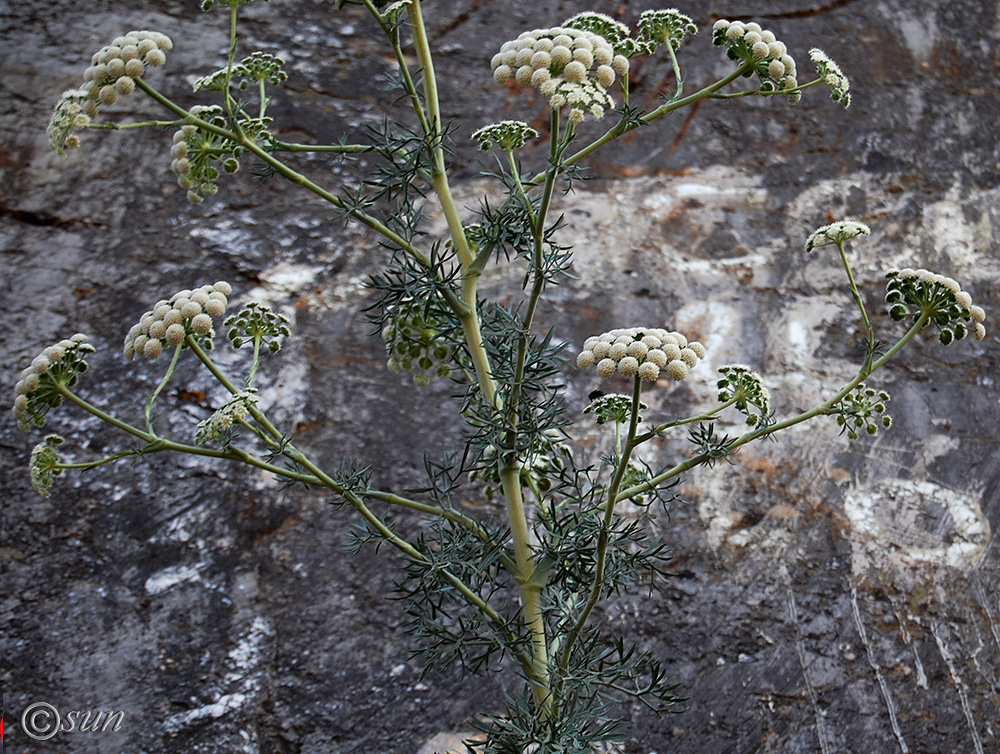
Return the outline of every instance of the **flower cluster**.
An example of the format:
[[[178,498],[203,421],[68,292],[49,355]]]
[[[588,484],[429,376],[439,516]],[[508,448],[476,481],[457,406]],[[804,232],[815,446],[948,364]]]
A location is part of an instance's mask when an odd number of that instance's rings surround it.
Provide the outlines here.
[[[82,89],[73,89],[65,91],[56,105],[47,128],[47,135],[51,148],[59,154],[64,155],[66,149],[73,149],[78,147],[80,143],[79,136],[73,133],[74,129],[85,128],[90,124],[91,118],[85,112],[95,110],[87,91]]]
[[[639,54],[646,55],[652,54],[659,45],[669,43],[674,50],[678,49],[685,36],[697,33],[697,27],[688,16],[680,13],[675,9],[645,10],[640,16],[638,25],[639,31],[638,39],[631,37],[629,27],[604,14],[593,12],[583,12],[567,20],[562,26],[591,32],[603,38],[611,44],[615,52],[629,58]]]
[[[644,380],[653,382],[659,377],[661,369],[665,368],[669,376],[675,380],[682,380],[705,354],[704,346],[696,341],[689,342],[683,334],[656,328],[627,328],[612,330],[599,336],[588,338],[577,359],[577,366],[584,369],[595,364],[600,377],[609,378],[617,372],[626,377],[638,376]]]
[[[886,414],[886,404],[891,398],[885,390],[877,391],[866,386],[862,381],[831,410],[837,413],[837,423],[851,440],[856,440],[862,428],[869,435],[876,435],[880,425],[886,429],[890,428],[892,420],[890,415]]]
[[[143,30],[130,32],[113,40],[111,45],[104,47],[92,56],[91,66],[84,72],[82,87],[64,93],[54,110],[47,132],[50,144],[60,155],[66,150],[79,146],[79,137],[72,133],[74,129],[86,127],[97,114],[100,105],[113,105],[119,96],[127,96],[135,90],[135,80],[141,77],[148,66],[160,66],[166,62],[165,52],[173,47],[170,37],[157,32]]]
[[[506,120],[498,123],[490,124],[479,129],[472,134],[472,138],[480,142],[480,148],[485,151],[497,147],[507,150],[517,149],[523,146],[526,141],[538,137],[538,132],[521,121]]]
[[[652,44],[653,48],[660,43],[670,44],[674,51],[678,50],[685,36],[696,34],[698,30],[690,17],[680,13],[675,9],[645,10],[640,16],[638,27],[640,34],[640,40],[648,40],[647,47]]]
[[[37,492],[43,497],[49,498],[50,494],[50,489],[54,481],[54,477],[61,473],[60,461],[57,449],[64,439],[57,434],[50,434],[45,437],[44,442],[35,446],[32,451],[29,463],[29,469],[32,482]]]
[[[86,355],[95,352],[94,347],[88,343],[85,335],[78,333],[42,351],[21,374],[15,386],[15,397],[12,414],[20,427],[26,431],[32,424],[43,427],[45,415],[49,409],[58,407],[64,398],[59,388],[72,388],[78,380],[78,375],[87,370]]]
[[[187,197],[193,203],[198,203],[206,196],[214,195],[219,190],[216,181],[221,173],[215,163],[221,163],[224,173],[236,173],[240,164],[233,153],[236,145],[215,133],[201,129],[193,124],[185,124],[173,135],[171,170],[177,177],[177,184],[188,192]],[[190,111],[192,116],[216,126],[225,127],[226,121],[221,108],[217,106],[195,106]]]
[[[237,313],[227,318],[224,323],[228,328],[227,337],[235,348],[239,349],[245,342],[253,342],[257,340],[266,345],[273,354],[281,348],[281,339],[290,336],[289,319],[286,315],[274,311],[269,305],[258,302],[249,302]]]
[[[832,99],[843,104],[845,108],[850,107],[851,97],[849,92],[850,82],[837,64],[818,48],[812,48],[809,52],[810,58],[816,66],[818,73],[830,90]]]
[[[414,381],[419,385],[429,384],[432,374],[441,377],[448,377],[452,371],[452,348],[440,337],[444,324],[440,322],[418,302],[407,300],[395,305],[382,330],[382,335],[389,357],[387,365],[393,373],[402,370],[415,372]]]
[[[258,51],[245,58],[239,63],[233,66],[230,81],[238,81],[239,89],[245,89],[251,86],[265,81],[273,85],[279,85],[289,78],[282,68],[285,61],[279,57]],[[211,90],[224,90],[228,69],[224,68],[199,79],[193,85],[194,91]]]
[[[595,415],[596,423],[601,426],[609,421],[620,423],[629,422],[633,398],[629,395],[617,393],[605,394],[595,391],[600,394],[592,400],[583,413],[591,413]],[[647,404],[640,401],[638,409],[643,410],[648,408]],[[639,416],[636,422],[641,422],[643,417]]]
[[[793,58],[789,55],[785,44],[777,40],[774,34],[755,23],[731,22],[721,18],[713,27],[713,44],[727,46],[727,56],[734,60],[739,60],[753,67],[746,75],[756,74],[760,80],[759,92],[766,93],[779,91],[788,93],[790,102],[797,102],[801,97],[801,92],[797,90],[796,64]]]
[[[746,416],[746,423],[751,426],[757,426],[768,421],[771,413],[770,392],[763,383],[761,376],[750,367],[742,364],[731,364],[720,367],[719,372],[722,376],[716,385],[719,389],[719,401],[724,403],[734,399],[734,407]],[[756,409],[756,413],[752,409]]]
[[[228,304],[227,296],[233,291],[227,282],[218,282],[213,285],[206,285],[194,290],[182,290],[168,300],[158,301],[152,309],[143,314],[138,323],[131,328],[125,339],[123,351],[128,360],[141,356],[151,359],[157,359],[167,347],[181,345],[189,335],[204,341],[210,346],[214,334],[213,317],[223,315]]]
[[[615,54],[621,54],[628,58],[645,51],[638,50],[637,41],[630,36],[631,32],[628,26],[619,22],[604,14],[590,11],[586,11],[578,14],[565,21],[562,26],[592,33],[602,38],[611,45]]]
[[[609,41],[593,32],[564,26],[523,32],[516,40],[505,42],[491,62],[495,80],[500,84],[514,79],[521,86],[532,86],[548,97],[552,108],[570,107],[569,119],[573,122],[581,122],[587,113],[596,118],[602,118],[606,109],[614,108],[614,102],[607,91],[615,82],[618,76],[627,76],[630,61],[623,54],[617,54]]]
[[[940,341],[944,346],[965,338],[970,330],[968,322],[972,322],[972,332],[977,340],[983,340],[986,336],[984,308],[972,303],[972,297],[954,279],[922,269],[905,268],[901,270],[891,270],[886,275],[888,280],[886,298],[889,316],[895,321],[901,321],[909,317],[916,320],[925,312],[929,315],[928,323],[932,323],[938,328]]]
[[[204,11],[210,10],[215,3],[231,8],[235,8],[247,4],[251,4],[258,0],[202,0],[200,7]]]
[[[404,11],[408,12],[413,0],[399,0],[379,9],[383,21],[393,28],[398,27],[402,22],[404,15]]]
[[[195,438],[196,444],[207,444],[213,441],[218,441],[226,445],[230,437],[233,424],[243,422],[250,413],[252,408],[260,399],[253,388],[233,394],[210,418],[199,423]]]
[[[862,235],[870,235],[870,228],[866,224],[851,220],[844,220],[823,226],[814,231],[806,240],[805,249],[807,253],[815,248],[827,245],[836,245],[840,246],[846,241]]]

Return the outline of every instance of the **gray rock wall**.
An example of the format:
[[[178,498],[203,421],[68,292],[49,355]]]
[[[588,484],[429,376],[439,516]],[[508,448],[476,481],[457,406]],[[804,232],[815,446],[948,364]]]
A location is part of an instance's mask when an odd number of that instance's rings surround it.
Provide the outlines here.
[[[996,325],[987,340],[951,346],[918,342],[874,380],[892,393],[892,431],[849,444],[831,420],[817,421],[685,478],[682,503],[655,523],[676,550],[676,576],[660,594],[624,597],[600,612],[662,654],[689,701],[687,713],[660,720],[635,709],[632,753],[987,753],[1000,747],[1000,557],[990,535],[1000,524]],[[923,266],[956,277],[990,313],[998,311],[998,13],[994,4],[970,2],[838,2],[821,5],[789,0],[756,17],[787,43],[805,71],[809,46],[823,47],[851,76],[856,99],[848,112],[812,91],[798,105],[749,99],[706,103],[600,152],[578,193],[562,200],[580,279],[552,290],[542,316],[573,344],[611,327],[660,322],[701,338],[710,356],[686,382],[650,392],[650,415],[669,416],[711,401],[716,366],[736,359],[762,372],[782,416],[809,407],[853,375],[864,338],[835,256],[801,253],[807,233],[846,214],[871,224],[874,235],[851,246],[855,273],[884,340],[897,331],[881,311],[881,275],[888,266]],[[134,465],[59,479],[49,500],[36,496],[27,476],[27,455],[42,433],[26,436],[5,420],[0,426],[0,670],[10,751],[411,753],[468,728],[468,717],[491,707],[495,686],[452,673],[419,678],[399,605],[386,599],[401,561],[393,553],[343,550],[352,516],[316,494],[279,490],[263,475],[188,457],[150,457]],[[211,200],[192,208],[169,178],[169,132],[93,133],[64,160],[46,150],[45,127],[55,98],[78,81],[91,53],[125,30],[150,27],[172,35],[176,48],[151,78],[175,99],[194,104],[190,82],[224,63],[226,13],[198,14],[196,2],[26,2],[0,9],[0,312],[0,407],[8,417],[16,375],[45,345],[82,329],[100,347],[81,391],[133,420],[159,375],[118,355],[123,333],[152,302],[185,287],[226,278],[238,298],[263,296],[293,317],[295,337],[265,369],[264,401],[298,441],[332,466],[346,454],[373,462],[380,485],[399,489],[416,479],[423,454],[451,447],[456,433],[440,415],[447,386],[415,390],[405,375],[390,374],[359,310],[368,298],[361,281],[381,263],[371,239],[289,184],[252,181],[248,165]],[[286,57],[292,77],[272,108],[283,136],[301,140],[357,139],[394,95],[378,80],[388,64],[362,14],[326,3],[275,0],[245,8],[244,43]],[[589,8],[579,2],[428,3],[447,117],[458,120],[457,190],[469,206],[484,189],[469,132],[503,117],[544,123],[542,103],[492,85],[487,59],[506,38]],[[68,709],[123,710],[118,732],[68,733],[36,746],[17,730],[16,715],[39,700]],[[217,404],[221,393],[194,370],[183,368],[163,424],[180,434]],[[79,461],[122,446],[121,435],[67,408],[49,420]],[[689,91],[729,69],[704,32],[682,50]],[[635,99],[649,105],[672,86],[667,65],[655,60],[633,71]],[[758,3],[679,3],[703,27],[760,10]],[[313,158],[302,165],[345,185],[363,165]],[[134,95],[113,108],[125,120],[160,116]],[[571,371],[567,396],[581,408],[596,379]],[[488,287],[503,296],[519,283],[518,269],[491,271]],[[688,452],[680,440],[658,444],[649,460],[664,462]],[[598,7],[633,22],[643,6]]]

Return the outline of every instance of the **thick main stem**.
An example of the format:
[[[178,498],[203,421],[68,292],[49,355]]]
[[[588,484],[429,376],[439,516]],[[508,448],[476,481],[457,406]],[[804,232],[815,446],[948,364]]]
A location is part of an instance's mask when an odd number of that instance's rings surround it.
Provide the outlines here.
[[[532,689],[537,708],[544,716],[551,710],[551,697],[549,683],[547,640],[543,613],[541,607],[541,594],[544,584],[534,576],[536,566],[530,547],[530,536],[520,482],[520,465],[515,463],[501,470],[500,476],[514,544],[516,570],[514,576],[520,591],[522,616],[530,633],[533,663],[531,675]]]
[[[465,309],[459,316],[484,400],[499,413],[503,410],[483,340],[478,312],[477,290],[480,273],[469,245],[450,187],[444,158],[443,135],[437,86],[431,52],[422,15],[420,0],[412,0],[410,10],[416,52],[423,72],[424,95],[429,131],[426,135],[432,152],[432,184],[446,220],[451,238],[463,271],[462,300]],[[547,715],[552,705],[548,682],[547,639],[541,605],[541,587],[533,578],[536,566],[530,547],[530,533],[520,483],[520,466],[515,457],[501,471],[501,480],[514,542],[516,568],[514,575],[520,590],[522,616],[531,636],[532,666],[525,669],[532,683],[533,696],[540,714]]]

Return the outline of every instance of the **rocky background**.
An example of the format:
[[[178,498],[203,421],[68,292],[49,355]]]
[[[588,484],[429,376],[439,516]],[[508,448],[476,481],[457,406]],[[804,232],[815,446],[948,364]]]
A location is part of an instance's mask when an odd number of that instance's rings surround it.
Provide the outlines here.
[[[711,401],[715,367],[736,359],[763,373],[781,416],[812,406],[854,374],[863,340],[836,254],[800,250],[811,229],[848,215],[871,224],[874,234],[852,246],[855,272],[884,341],[902,333],[883,314],[881,276],[888,266],[922,266],[956,277],[989,312],[1000,311],[998,93],[1000,19],[996,5],[968,0],[776,2],[677,3],[705,29],[718,17],[754,19],[776,32],[807,71],[809,47],[823,47],[851,76],[856,100],[846,112],[817,89],[797,104],[751,99],[705,103],[600,152],[579,192],[561,200],[580,278],[551,291],[543,316],[573,343],[612,327],[660,323],[701,338],[710,356],[683,384],[650,391],[651,415],[669,416]],[[688,702],[686,713],[660,720],[635,709],[629,754],[962,753],[1000,751],[1000,554],[989,536],[1000,524],[996,323],[986,341],[943,346],[918,342],[873,381],[892,393],[892,431],[849,444],[831,420],[818,421],[685,479],[682,502],[656,524],[676,550],[675,577],[659,595],[625,597],[600,613],[664,657]],[[348,554],[343,546],[353,517],[316,494],[279,490],[263,475],[187,457],[161,457],[58,481],[49,500],[32,491],[26,459],[43,432],[24,435],[6,418],[0,425],[0,666],[8,752],[431,753],[459,739],[476,713],[493,708],[494,685],[454,674],[419,676],[400,605],[388,599],[401,560],[391,552]],[[195,2],[27,1],[0,5],[0,364],[0,407],[8,418],[16,375],[42,348],[79,330],[100,348],[80,389],[92,400],[135,420],[158,373],[120,357],[121,337],[153,301],[206,282],[230,280],[238,298],[263,297],[294,318],[294,338],[265,368],[264,400],[281,425],[331,467],[348,454],[374,464],[380,485],[400,489],[417,479],[422,454],[451,447],[456,434],[442,414],[448,386],[416,390],[406,376],[391,374],[360,310],[369,298],[361,283],[382,262],[373,240],[286,182],[253,180],[248,165],[202,205],[191,207],[168,173],[170,131],[85,134],[83,147],[63,160],[46,149],[45,126],[58,94],[77,83],[92,53],[126,30],[149,28],[170,34],[176,47],[150,80],[176,100],[194,105],[191,81],[223,64],[227,40],[226,12],[201,15]],[[244,8],[243,45],[285,56],[291,77],[271,108],[283,138],[305,141],[359,140],[396,95],[380,79],[390,62],[363,14],[316,0],[275,0]],[[544,123],[544,103],[492,84],[488,59],[504,40],[592,8],[634,23],[644,5],[508,0],[427,3],[447,116],[456,121],[458,191],[468,207],[485,190],[469,132],[503,117]],[[41,701],[69,710],[122,710],[119,732],[61,734],[46,742],[27,741],[16,723],[23,708]],[[182,437],[221,396],[202,375],[185,367],[164,403],[163,425]],[[78,461],[124,446],[123,436],[68,408],[49,421]],[[726,72],[730,65],[704,32],[682,48],[688,92]],[[635,98],[649,106],[672,87],[668,65],[658,58],[632,70]],[[300,163],[312,174],[346,186],[366,165],[313,158]],[[161,116],[149,101],[135,94],[112,108],[121,121]],[[582,407],[597,378],[570,371],[567,398]],[[521,271],[502,268],[488,279],[498,296],[516,290]],[[668,440],[649,459],[665,463],[688,450]]]

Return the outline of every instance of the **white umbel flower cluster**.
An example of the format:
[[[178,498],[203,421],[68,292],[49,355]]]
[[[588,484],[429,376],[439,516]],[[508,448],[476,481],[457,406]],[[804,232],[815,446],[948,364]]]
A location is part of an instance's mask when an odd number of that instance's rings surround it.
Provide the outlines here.
[[[95,352],[95,348],[87,342],[87,336],[79,333],[46,348],[22,372],[15,388],[13,415],[19,426],[26,431],[32,424],[43,427],[45,414],[52,408],[58,407],[62,401],[62,395],[59,391],[59,387],[72,388],[78,380],[79,374],[87,370],[86,355]]]
[[[814,231],[807,239],[805,245],[805,251],[809,252],[815,248],[827,245],[839,245],[850,239],[863,235],[870,235],[871,231],[868,225],[854,220],[843,220],[823,226]]]
[[[732,400],[735,408],[746,416],[746,423],[751,426],[758,426],[768,419],[771,413],[771,398],[769,390],[764,384],[761,375],[745,364],[729,364],[719,368],[721,378],[717,383],[719,390],[719,401],[723,403]]]
[[[815,65],[819,74],[830,90],[832,99],[843,104],[845,108],[849,107],[851,102],[850,83],[848,79],[837,64],[831,59],[820,48],[812,48],[809,52],[810,58]]]
[[[209,340],[214,334],[213,317],[223,315],[228,305],[227,296],[231,294],[232,288],[227,282],[218,282],[213,285],[206,285],[194,290],[182,290],[167,300],[158,301],[153,309],[143,314],[138,323],[131,328],[124,342],[124,356],[130,360],[140,356],[151,359],[157,359],[166,348],[180,345],[189,334]]]
[[[229,175],[239,170],[239,163],[234,153],[236,145],[214,133],[189,123],[180,127],[173,135],[170,169],[177,177],[177,186],[186,190],[188,200],[193,203],[201,202],[204,196],[212,196],[218,192],[217,180],[220,176],[220,168]],[[192,116],[221,128],[226,127],[227,121],[220,106],[194,106],[189,111]],[[253,135],[250,122],[244,121],[244,132]]]
[[[169,37],[159,32],[143,30],[130,32],[113,40],[111,45],[106,46],[94,54],[90,65],[84,73],[81,88],[65,92],[55,108],[48,129],[49,144],[60,154],[79,145],[79,138],[72,129],[86,127],[97,116],[99,105],[113,105],[120,96],[127,96],[135,90],[135,81],[143,75],[147,67],[163,65],[166,60],[165,51],[172,49],[173,44]]]
[[[597,34],[589,31],[567,27],[555,27],[524,32],[517,39],[504,43],[491,62],[495,80],[500,84],[514,79],[520,86],[532,86],[549,98],[552,109],[570,108],[569,117],[572,122],[581,122],[588,113],[595,119],[603,117],[605,110],[614,108],[614,101],[607,91],[616,81],[618,76],[627,76],[630,62],[624,55],[616,54],[610,42]]]
[[[663,369],[673,380],[682,380],[706,353],[703,344],[689,340],[681,333],[658,328],[625,328],[617,329],[587,339],[577,359],[577,365],[581,368],[595,366],[600,377],[609,378],[617,373],[625,377],[633,377],[637,375],[645,381],[655,382]]]
[[[472,138],[480,142],[480,148],[485,151],[495,148],[510,150],[517,149],[523,146],[528,139],[538,138],[538,132],[522,121],[506,120],[500,122],[487,125],[473,132]]]
[[[727,57],[750,64],[761,82],[758,91],[765,93],[794,90],[798,87],[796,62],[788,53],[786,45],[775,37],[774,33],[753,22],[749,23],[720,19],[713,25],[713,44],[727,47]],[[788,96],[791,102],[797,102],[801,97],[801,91],[790,91]]]
[[[887,282],[886,301],[890,318],[897,322],[909,318],[916,320],[926,311],[931,314],[928,324],[937,327],[941,344],[947,346],[971,333],[978,340],[984,340],[987,333],[984,323],[987,314],[982,307],[973,303],[971,294],[961,288],[960,284],[952,278],[922,269],[903,268],[899,270],[891,270],[886,274]]]
[[[211,441],[220,441],[225,440],[235,423],[243,422],[250,413],[251,409],[260,399],[253,388],[233,394],[210,418],[199,423],[195,440],[197,444],[206,444]]]

